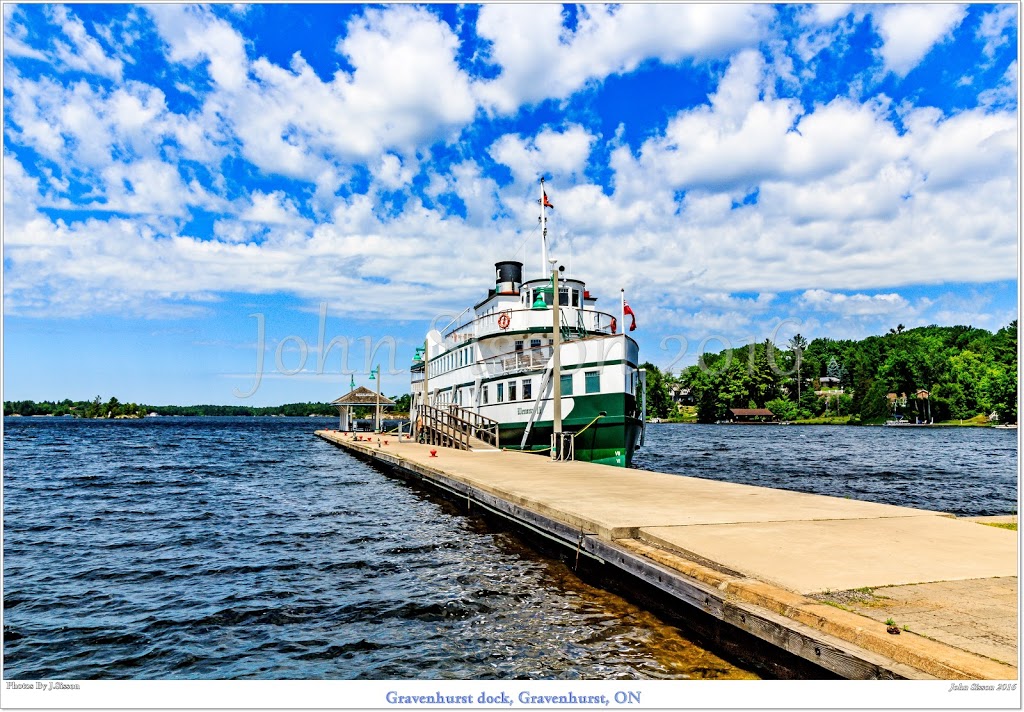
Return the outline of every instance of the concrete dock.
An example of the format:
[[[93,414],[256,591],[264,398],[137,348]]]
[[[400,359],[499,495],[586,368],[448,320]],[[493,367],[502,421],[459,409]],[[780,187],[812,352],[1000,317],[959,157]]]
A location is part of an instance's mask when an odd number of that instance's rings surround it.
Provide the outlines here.
[[[973,679],[1014,680],[1018,675],[1018,532],[932,511],[579,462],[554,462],[542,456],[510,451],[475,452],[431,447],[387,436],[324,430],[315,434],[362,458],[441,489],[609,565],[675,598],[684,617],[687,605],[827,671],[845,678]],[[900,634],[886,631],[891,618]]]

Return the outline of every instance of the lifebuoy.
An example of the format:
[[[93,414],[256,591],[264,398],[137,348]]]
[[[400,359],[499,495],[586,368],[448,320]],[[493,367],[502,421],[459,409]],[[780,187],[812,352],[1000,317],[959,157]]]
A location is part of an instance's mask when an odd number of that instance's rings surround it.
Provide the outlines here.
[[[510,324],[510,315],[507,313],[502,313],[499,317],[497,323],[499,327],[504,330],[508,328]]]

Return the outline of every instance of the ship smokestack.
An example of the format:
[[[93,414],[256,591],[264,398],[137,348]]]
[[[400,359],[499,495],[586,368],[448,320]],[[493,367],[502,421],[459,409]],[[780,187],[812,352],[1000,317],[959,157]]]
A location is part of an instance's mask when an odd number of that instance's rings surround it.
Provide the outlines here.
[[[496,273],[496,284],[495,291],[500,294],[517,294],[522,283],[523,271],[523,263],[516,261],[502,261],[495,263]]]

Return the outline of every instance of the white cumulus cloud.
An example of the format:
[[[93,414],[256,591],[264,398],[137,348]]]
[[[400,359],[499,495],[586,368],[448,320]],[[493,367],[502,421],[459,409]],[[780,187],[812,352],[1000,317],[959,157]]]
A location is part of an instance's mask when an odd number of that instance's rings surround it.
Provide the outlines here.
[[[567,29],[560,5],[488,4],[481,7],[476,29],[479,36],[489,42],[488,59],[501,69],[497,78],[476,83],[475,88],[483,104],[502,114],[514,111],[520,106],[550,98],[563,99],[590,82],[635,70],[645,59],[671,63],[687,58],[726,56],[735,49],[754,44],[765,34],[774,11],[766,5],[690,5],[663,4],[579,5],[576,28]]]
[[[952,32],[962,21],[966,14],[966,6],[954,4],[904,4],[880,6],[872,12],[872,17],[882,41],[879,53],[885,69],[903,78],[915,68],[936,44],[949,38]]]

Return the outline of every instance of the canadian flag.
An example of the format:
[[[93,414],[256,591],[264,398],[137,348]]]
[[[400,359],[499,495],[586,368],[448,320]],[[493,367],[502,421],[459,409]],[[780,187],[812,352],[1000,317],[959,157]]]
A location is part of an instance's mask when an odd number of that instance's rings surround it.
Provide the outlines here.
[[[637,328],[635,315],[628,303],[623,303],[623,314],[631,316],[631,324],[628,331],[633,331]]]

